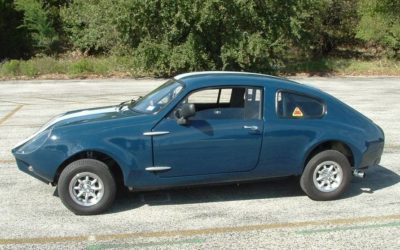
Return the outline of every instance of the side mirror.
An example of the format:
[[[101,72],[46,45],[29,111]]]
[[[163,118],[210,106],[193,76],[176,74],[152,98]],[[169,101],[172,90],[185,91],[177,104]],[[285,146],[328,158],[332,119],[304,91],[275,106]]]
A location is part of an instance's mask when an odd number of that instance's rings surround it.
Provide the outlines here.
[[[194,116],[195,114],[195,104],[185,103],[183,106],[175,111],[175,116],[178,118],[177,123],[180,125],[184,125],[188,124],[188,118]]]

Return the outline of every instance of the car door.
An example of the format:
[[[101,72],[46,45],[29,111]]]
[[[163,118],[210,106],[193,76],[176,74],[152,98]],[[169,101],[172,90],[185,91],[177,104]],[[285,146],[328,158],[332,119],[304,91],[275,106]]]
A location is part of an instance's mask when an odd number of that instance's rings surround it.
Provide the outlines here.
[[[154,171],[160,170],[159,177],[174,177],[250,171],[257,166],[262,140],[263,125],[262,112],[262,102],[263,92],[262,88],[248,87],[225,87],[197,91],[190,94],[178,105],[177,109],[184,103],[194,103],[196,110],[195,116],[190,118],[187,125],[179,125],[173,112],[158,123],[152,131],[159,134],[153,136]]]

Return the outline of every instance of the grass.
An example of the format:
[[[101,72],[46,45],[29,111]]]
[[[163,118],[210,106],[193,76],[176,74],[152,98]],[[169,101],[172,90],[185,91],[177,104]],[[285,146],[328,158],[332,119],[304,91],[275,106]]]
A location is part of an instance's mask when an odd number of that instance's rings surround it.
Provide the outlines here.
[[[91,57],[69,58],[38,57],[27,60],[11,60],[0,63],[0,79],[30,79],[34,78],[49,79],[83,78],[132,77],[155,77],[151,72],[143,72],[136,67],[133,59],[129,57],[124,57],[111,56],[107,57]],[[291,63],[274,74],[283,75],[295,75],[299,74],[314,75],[387,75],[400,76],[400,61],[384,59],[371,59],[333,58],[326,58],[317,60]]]
[[[135,71],[129,58],[121,57],[87,57],[75,59],[68,59],[48,57],[38,57],[27,60],[12,60],[4,62],[0,64],[0,79],[19,79],[42,78],[83,78],[90,77],[95,78],[116,76],[117,77],[147,76],[138,71]]]
[[[313,61],[308,61],[290,64],[282,71],[285,74],[294,75],[292,74],[304,73],[310,75],[385,75],[400,76],[400,61],[385,59],[372,59],[372,60],[344,58],[326,58]]]

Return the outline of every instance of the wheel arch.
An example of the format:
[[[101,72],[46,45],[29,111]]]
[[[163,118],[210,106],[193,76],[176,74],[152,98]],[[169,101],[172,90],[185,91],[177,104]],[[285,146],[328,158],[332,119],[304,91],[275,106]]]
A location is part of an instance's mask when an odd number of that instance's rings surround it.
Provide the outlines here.
[[[124,174],[120,164],[109,154],[98,150],[93,150],[87,149],[89,150],[84,150],[76,153],[72,155],[63,161],[58,167],[53,180],[53,185],[57,185],[60,175],[65,168],[71,163],[77,160],[84,159],[93,159],[98,160],[104,163],[108,166],[112,173],[118,185],[124,185]]]
[[[356,156],[354,151],[351,146],[347,143],[341,140],[326,140],[321,142],[320,142],[315,145],[313,145],[307,153],[302,166],[304,172],[304,169],[307,164],[312,157],[321,152],[327,150],[336,150],[345,155],[349,162],[352,167],[356,164]]]

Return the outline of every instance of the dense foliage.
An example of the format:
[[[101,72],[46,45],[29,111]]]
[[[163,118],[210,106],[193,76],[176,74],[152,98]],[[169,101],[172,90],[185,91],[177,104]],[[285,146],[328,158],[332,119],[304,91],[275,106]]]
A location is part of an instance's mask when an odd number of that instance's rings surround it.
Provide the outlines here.
[[[25,28],[21,26],[23,22],[23,15],[15,9],[15,4],[14,6],[13,0],[0,0],[0,59],[5,58],[23,58],[29,56],[29,52],[31,51],[30,40],[28,32]]]
[[[242,70],[264,72],[273,72],[290,63],[313,58],[321,58],[334,51],[340,46],[353,46],[361,44],[381,45],[390,52],[390,56],[397,57],[400,46],[400,32],[399,5],[396,1],[382,0],[212,0],[28,0],[0,0],[0,58],[18,58],[43,54],[50,55],[66,54],[70,51],[79,51],[84,55],[113,55],[130,57],[132,66],[155,75],[167,75],[185,71],[204,70]]]
[[[400,1],[386,0],[361,0],[359,9],[361,16],[357,36],[364,40],[381,45],[389,49],[390,56],[395,57],[399,57],[400,45]]]

